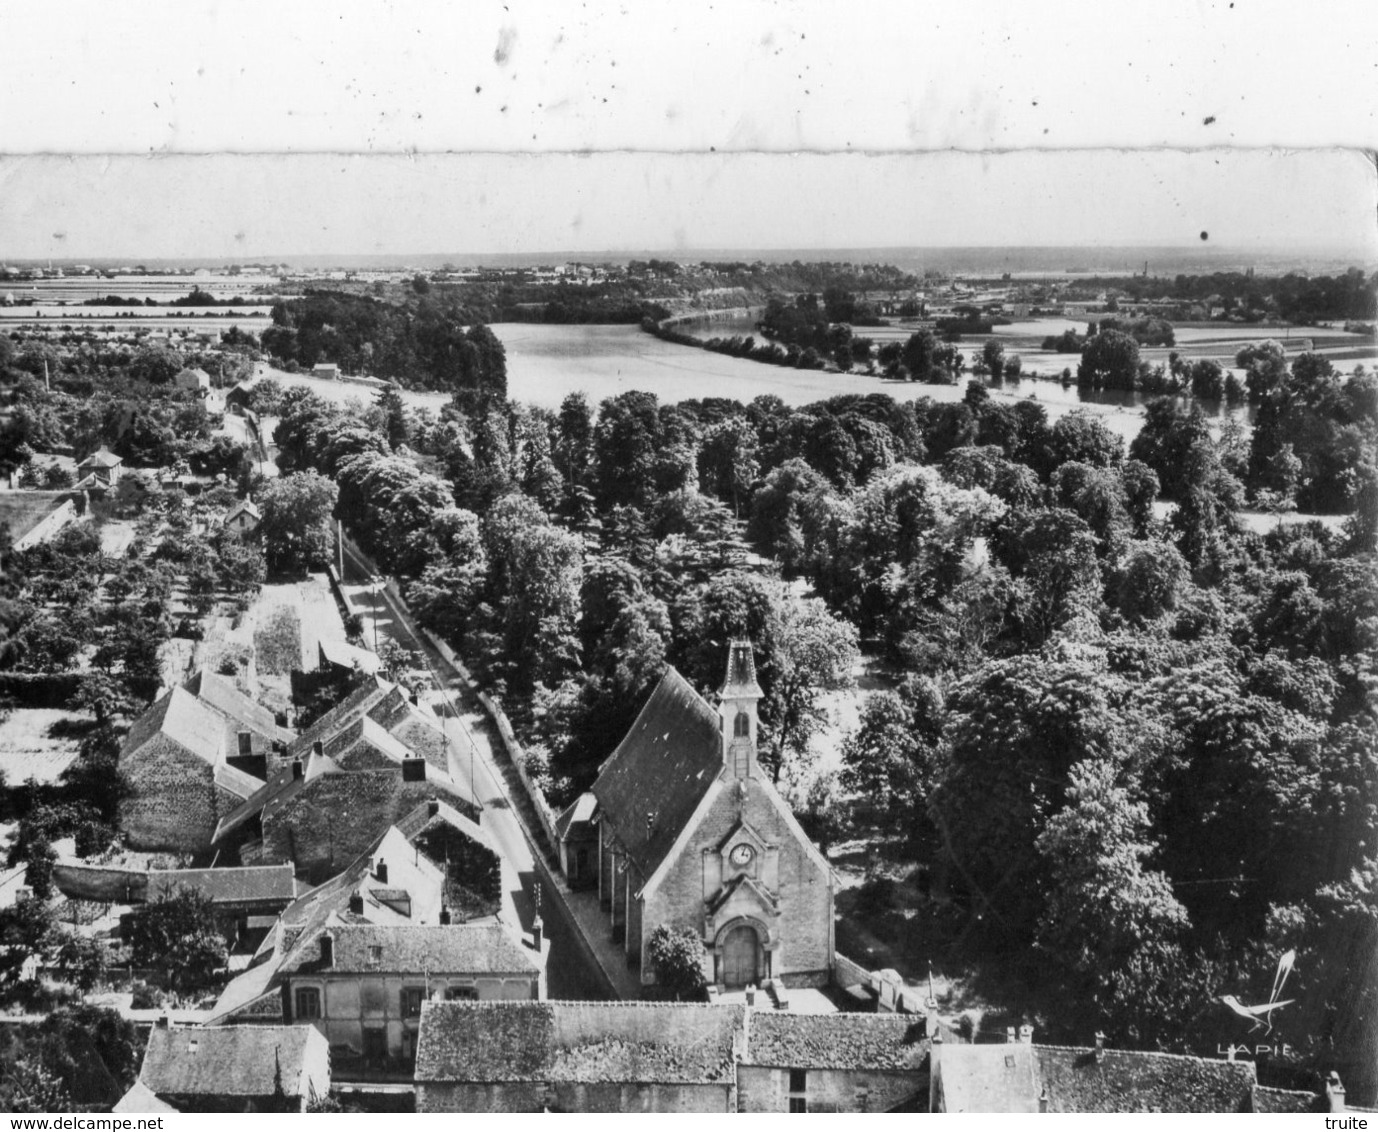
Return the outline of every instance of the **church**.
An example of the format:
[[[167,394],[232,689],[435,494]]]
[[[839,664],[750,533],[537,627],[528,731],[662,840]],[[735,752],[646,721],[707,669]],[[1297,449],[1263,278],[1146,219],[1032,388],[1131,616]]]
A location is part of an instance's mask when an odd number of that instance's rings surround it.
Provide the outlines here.
[[[624,739],[601,768],[593,788],[592,829],[597,835],[596,865],[599,899],[631,964],[640,968],[642,985],[655,983],[655,970],[641,959],[652,933],[661,925],[698,932],[705,946],[704,973],[710,985],[729,990],[779,979],[787,986],[823,985],[829,981],[834,957],[834,874],[757,762],[759,688],[750,641],[730,642],[726,674],[714,708],[672,667],[668,668]]]

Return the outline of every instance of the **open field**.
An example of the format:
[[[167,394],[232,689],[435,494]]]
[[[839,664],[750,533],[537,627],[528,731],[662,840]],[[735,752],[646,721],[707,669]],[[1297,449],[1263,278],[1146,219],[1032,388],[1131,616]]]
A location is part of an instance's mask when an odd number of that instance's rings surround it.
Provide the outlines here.
[[[42,783],[54,783],[77,756],[79,729],[92,724],[92,717],[85,714],[45,708],[15,708],[0,725],[0,770],[7,784],[14,786],[33,778]]]

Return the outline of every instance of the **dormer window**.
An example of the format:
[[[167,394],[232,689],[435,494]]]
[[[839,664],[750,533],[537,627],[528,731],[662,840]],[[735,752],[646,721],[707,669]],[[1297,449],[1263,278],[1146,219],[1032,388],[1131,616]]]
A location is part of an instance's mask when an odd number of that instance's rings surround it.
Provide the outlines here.
[[[383,957],[383,947],[380,945],[369,945],[369,962],[371,967],[376,969],[381,966]]]

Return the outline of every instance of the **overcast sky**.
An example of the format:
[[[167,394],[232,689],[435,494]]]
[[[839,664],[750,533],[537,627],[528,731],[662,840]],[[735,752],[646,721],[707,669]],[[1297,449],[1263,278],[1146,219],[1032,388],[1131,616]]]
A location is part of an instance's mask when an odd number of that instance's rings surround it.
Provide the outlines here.
[[[598,250],[1010,245],[1197,245],[1204,230],[1215,248],[1352,247],[1358,260],[1377,256],[1375,166],[1362,154],[1340,151],[1246,151],[1214,150],[892,155],[682,154],[343,156],[22,157],[0,159],[0,257],[286,257],[316,254],[484,253]]]

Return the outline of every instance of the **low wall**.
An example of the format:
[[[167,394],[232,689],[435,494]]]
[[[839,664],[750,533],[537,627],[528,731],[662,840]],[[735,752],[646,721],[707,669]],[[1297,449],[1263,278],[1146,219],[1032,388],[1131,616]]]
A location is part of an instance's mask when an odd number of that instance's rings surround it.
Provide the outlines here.
[[[421,631],[427,640],[455,670],[475,694],[497,731],[508,756],[531,803],[548,842],[549,850],[552,854],[558,854],[558,839],[555,833],[554,817],[543,794],[530,780],[524,768],[524,753],[503,710],[486,692],[479,689],[471,674],[450,646],[429,630],[424,627]]]
[[[834,981],[840,988],[859,984],[872,990],[874,981],[872,973],[837,951],[834,956]]]
[[[141,902],[147,897],[148,875],[145,871],[126,868],[57,862],[53,865],[52,880],[57,889],[68,898],[113,903]]]

